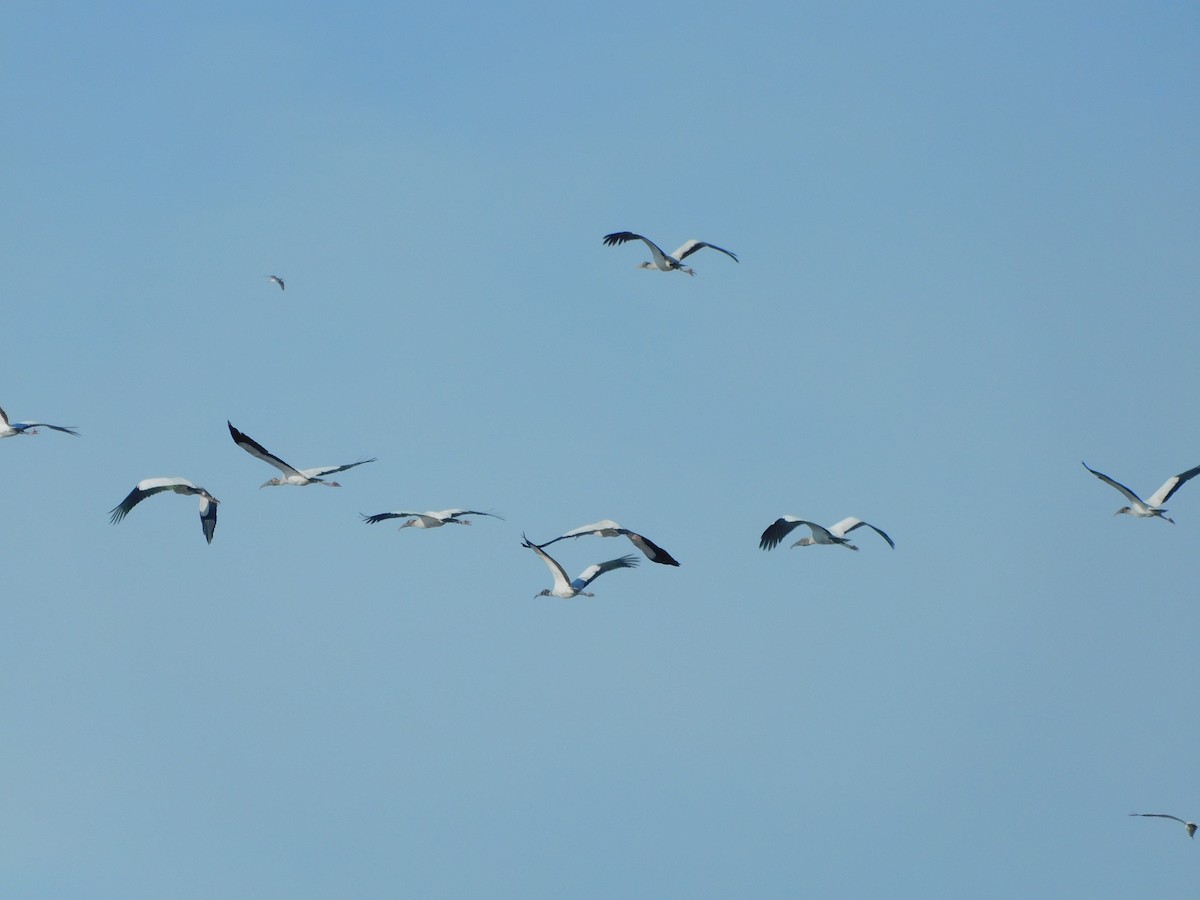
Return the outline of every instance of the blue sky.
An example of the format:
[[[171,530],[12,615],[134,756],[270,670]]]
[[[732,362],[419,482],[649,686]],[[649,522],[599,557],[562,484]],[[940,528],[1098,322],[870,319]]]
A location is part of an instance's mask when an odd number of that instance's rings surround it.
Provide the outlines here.
[[[4,407],[12,417],[79,426],[81,438],[50,434],[0,443],[3,577],[0,880],[18,897],[1035,897],[1181,894],[1195,886],[1196,848],[1176,823],[1127,817],[1133,811],[1200,817],[1192,670],[1200,621],[1193,571],[1200,489],[1185,487],[1170,503],[1177,525],[1112,516],[1122,499],[1079,467],[1080,459],[1144,493],[1200,460],[1187,394],[1200,376],[1194,348],[1200,14],[1189,4],[754,4],[449,6],[214,4],[195,11],[16,2],[0,35],[0,93],[6,113],[0,222]],[[521,545],[606,516],[649,535],[683,563],[604,574],[592,599],[534,598],[549,574]],[[759,551],[760,531],[785,512],[828,523],[855,514],[888,531],[897,549],[866,533],[859,554],[828,547]],[[231,444],[226,419],[299,467],[379,458],[342,476],[343,489],[256,489],[275,472]],[[222,500],[214,544],[204,544],[193,498],[153,497],[114,528],[106,515],[142,477],[189,477]],[[692,236],[738,252],[695,254],[696,277],[640,271],[641,246],[603,247],[603,234],[628,228],[673,248]],[[428,532],[362,525],[357,513],[453,507],[494,510],[506,518]],[[630,551],[625,541],[584,538],[552,548],[570,573]]]

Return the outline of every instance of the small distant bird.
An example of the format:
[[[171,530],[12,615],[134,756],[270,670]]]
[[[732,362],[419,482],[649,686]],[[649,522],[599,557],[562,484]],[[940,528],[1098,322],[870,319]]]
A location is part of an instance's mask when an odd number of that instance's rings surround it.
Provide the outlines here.
[[[1128,488],[1108,476],[1089,467],[1083,462],[1085,468],[1102,481],[1113,487],[1128,499],[1132,505],[1123,507],[1117,510],[1113,515],[1126,514],[1144,518],[1159,517],[1175,525],[1174,520],[1164,514],[1167,510],[1161,506],[1185,483],[1200,473],[1200,466],[1171,477],[1152,495],[1144,501]]]
[[[372,458],[345,465],[317,467],[303,470],[296,469],[269,452],[260,444],[238,430],[227,420],[229,431],[235,443],[248,453],[279,469],[284,474],[282,478],[273,478],[261,485],[260,489],[267,486],[288,485],[306,486],[312,484],[321,484],[332,487],[341,487],[338,482],[324,480],[321,476],[338,473],[360,465],[376,461]]]
[[[0,407],[0,439],[21,435],[34,435],[38,433],[36,429],[42,427],[78,436],[78,432],[71,427],[66,427],[37,422],[10,422],[4,410]]]
[[[1130,816],[1153,817],[1157,817],[1169,819],[1176,821],[1184,825],[1189,837],[1194,839],[1194,835],[1197,829],[1197,825],[1193,823],[1172,815],[1166,814],[1143,814],[1131,813]]]
[[[500,519],[504,518],[493,513],[460,509],[450,509],[441,511],[416,512],[408,511],[396,511],[377,514],[368,516],[360,513],[365,524],[375,524],[393,518],[410,518],[398,528],[414,527],[424,529],[437,528],[447,524],[471,525],[472,522],[461,517],[471,515],[477,515],[494,517]]]
[[[539,548],[544,548],[558,541],[568,538],[576,538],[586,535],[592,535],[604,537],[625,536],[652,562],[666,565],[677,566],[681,565],[668,552],[644,536],[622,527],[612,520],[602,520],[598,522],[573,529],[551,540],[538,545]]]
[[[277,285],[280,289],[282,291],[286,290],[285,283],[281,277],[277,275],[269,275],[265,276],[269,281]]]
[[[594,594],[582,590],[601,574],[619,568],[632,568],[638,565],[637,557],[630,555],[589,566],[575,580],[569,580],[563,567],[539,547],[531,542],[523,535],[522,546],[533,550],[549,568],[554,580],[554,588],[541,590],[535,597],[552,596],[568,599],[578,596],[594,597]]]
[[[893,540],[879,528],[854,517],[848,517],[827,528],[812,522],[787,515],[778,519],[763,532],[760,539],[760,549],[769,550],[777,546],[795,528],[800,525],[809,526],[812,537],[803,537],[791,546],[808,546],[816,544],[837,544],[856,551],[860,549],[850,542],[846,535],[860,527],[868,527],[879,535],[894,549],[895,545]]]
[[[653,262],[642,262],[638,267],[644,269],[656,269],[663,272],[674,271],[682,271],[694,277],[694,270],[681,264],[683,260],[700,249],[709,248],[722,252],[738,263],[738,258],[734,253],[712,244],[693,239],[687,241],[670,255],[665,254],[654,242],[641,235],[626,231],[608,234],[602,239],[605,246],[616,246],[632,240],[642,240],[650,249]]]
[[[203,531],[208,544],[212,542],[216,525],[218,500],[203,488],[197,486],[185,479],[177,477],[161,477],[141,480],[124,500],[111,511],[110,523],[115,524],[119,522],[139,503],[146,498],[165,491],[171,491],[179,494],[199,496],[199,513]]]

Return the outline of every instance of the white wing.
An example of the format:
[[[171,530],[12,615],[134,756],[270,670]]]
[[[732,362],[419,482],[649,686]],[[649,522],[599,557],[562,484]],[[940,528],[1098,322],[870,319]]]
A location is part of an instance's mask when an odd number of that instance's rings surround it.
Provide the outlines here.
[[[376,458],[371,458],[340,466],[330,466],[310,468],[303,470],[299,470],[299,473],[306,478],[311,479],[344,471],[360,465],[376,461]]]
[[[653,242],[642,235],[630,232],[610,233],[604,237],[603,243],[608,246],[616,246],[635,239],[643,241],[649,248],[656,265],[664,269],[669,268],[663,251]]]
[[[497,518],[502,520],[504,518],[494,513],[465,509],[449,509],[436,512],[430,512],[425,515],[436,517],[444,521],[462,516],[475,515],[487,516]]]
[[[1200,467],[1197,467],[1170,478],[1146,501],[1149,506],[1160,507],[1186,482],[1200,473]]]
[[[625,532],[616,522],[609,520],[602,520],[600,521],[573,529],[539,546],[544,547],[567,538],[575,538],[586,535],[615,536]]]
[[[632,568],[638,565],[638,559],[631,554],[617,559],[611,560],[593,565],[584,570],[577,578],[570,583],[570,587],[579,592],[603,573],[620,568]]]
[[[1084,467],[1099,479],[1116,489],[1128,499],[1134,505],[1139,506],[1143,505],[1143,501],[1131,490],[1108,476],[1089,467],[1083,462]],[[1170,479],[1167,485],[1163,486],[1170,492],[1168,485],[1170,485]]]
[[[565,592],[571,590],[574,586],[568,579],[565,571],[560,564],[538,546],[532,543],[523,535],[523,546],[530,548],[539,556],[549,569],[554,579],[554,591]]]
[[[114,524],[119,522],[141,501],[160,492],[182,487],[193,493],[199,492],[199,488],[186,479],[175,477],[159,477],[141,480],[121,503],[110,511],[110,522]]]
[[[248,453],[278,469],[286,475],[290,476],[295,475],[303,477],[309,477],[272,454],[264,447],[248,436],[238,430],[227,420],[228,428],[235,443]]]
[[[694,239],[690,239],[673,253],[674,258],[680,261],[701,249],[708,248],[716,250],[725,254],[730,257],[737,263],[739,258],[732,252],[711,244]]]
[[[847,517],[834,525],[828,530],[833,534],[839,537],[843,537],[850,532],[860,527],[868,527],[874,531],[879,535],[894,549],[895,545],[892,539],[884,532],[878,528],[854,517]]]

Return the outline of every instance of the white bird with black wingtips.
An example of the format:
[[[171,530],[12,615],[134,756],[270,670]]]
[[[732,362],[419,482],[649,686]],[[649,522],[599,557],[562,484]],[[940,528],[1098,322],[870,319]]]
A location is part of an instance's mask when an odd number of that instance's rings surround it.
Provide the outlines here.
[[[638,268],[647,269],[654,269],[665,272],[674,271],[681,271],[692,276],[696,275],[694,270],[682,265],[682,260],[701,249],[710,248],[725,254],[738,263],[738,257],[734,253],[712,244],[694,239],[689,240],[669,255],[664,253],[655,243],[642,235],[626,231],[605,235],[602,242],[607,246],[616,246],[634,240],[641,240],[649,247],[653,261],[639,263]]]
[[[449,510],[420,512],[406,511],[396,511],[370,515],[360,514],[365,524],[375,524],[392,518],[409,518],[398,528],[414,527],[422,529],[437,528],[447,524],[472,525],[471,521],[461,517],[474,515],[495,517],[502,520],[502,517],[493,513],[463,509],[447,509]]]
[[[1083,462],[1083,466],[1100,480],[1114,488],[1127,498],[1131,505],[1118,509],[1113,515],[1127,514],[1142,518],[1159,517],[1175,525],[1174,520],[1164,514],[1167,510],[1161,506],[1185,483],[1200,473],[1200,466],[1171,477],[1152,495],[1143,501],[1131,490],[1108,476],[1089,467]]]
[[[1130,816],[1147,817],[1156,817],[1168,819],[1176,821],[1184,825],[1189,837],[1194,839],[1194,835],[1197,829],[1197,824],[1169,814],[1143,814],[1131,813]]]
[[[227,421],[228,428],[235,443],[249,454],[275,467],[283,473],[283,478],[273,478],[259,487],[285,485],[306,486],[312,484],[321,484],[332,487],[340,487],[339,482],[327,481],[321,476],[338,473],[360,465],[377,461],[373,458],[339,466],[327,466],[298,470],[269,452],[260,444],[238,430]]]
[[[884,532],[875,526],[854,517],[848,517],[827,528],[816,523],[788,515],[779,518],[762,533],[760,540],[760,549],[769,550],[777,546],[795,528],[802,525],[809,527],[812,536],[803,537],[790,546],[831,545],[840,545],[856,551],[860,549],[850,542],[846,535],[860,527],[867,527],[874,531],[886,541],[890,547],[895,548],[895,542]]]
[[[636,557],[629,555],[589,566],[574,580],[570,580],[561,565],[542,549],[531,542],[523,535],[522,546],[531,549],[539,556],[549,569],[555,582],[553,588],[544,589],[534,597],[551,596],[568,599],[578,596],[594,597],[593,593],[585,592],[585,588],[600,575],[615,569],[636,567],[639,563]]]
[[[208,543],[212,542],[216,525],[218,500],[205,489],[185,479],[177,477],[159,477],[141,480],[121,503],[111,511],[110,520],[112,524],[118,523],[139,503],[146,498],[162,492],[170,491],[178,494],[199,496],[199,513],[204,535]]]
[[[73,435],[78,436],[78,432],[71,427],[60,426],[37,422],[10,422],[4,410],[0,407],[0,438],[6,438],[21,435],[37,435],[37,428],[46,428]]]
[[[625,536],[652,562],[666,565],[677,566],[681,565],[667,551],[642,535],[622,527],[612,520],[602,520],[598,522],[573,529],[551,540],[538,545],[539,548],[544,548],[556,542],[569,538],[576,538],[587,535],[606,537]]]

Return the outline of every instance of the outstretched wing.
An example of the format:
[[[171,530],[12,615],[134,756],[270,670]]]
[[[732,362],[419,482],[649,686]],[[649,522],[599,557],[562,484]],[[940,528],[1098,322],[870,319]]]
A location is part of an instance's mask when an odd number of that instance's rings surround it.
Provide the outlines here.
[[[444,520],[461,517],[461,516],[476,515],[494,517],[503,521],[503,517],[490,512],[478,511],[466,509],[448,509],[431,514]]]
[[[627,555],[620,558],[607,561],[590,566],[586,569],[575,579],[570,584],[571,588],[579,592],[603,573],[620,568],[631,568],[639,565],[636,557],[632,555]]]
[[[295,475],[306,477],[299,471],[268,451],[265,447],[237,429],[227,419],[227,425],[233,440],[236,444],[251,455],[265,462],[278,469],[286,475]]]
[[[523,533],[522,538],[522,546],[533,550],[542,560],[550,571],[554,581],[554,590],[564,592],[574,587],[561,565],[538,546],[529,541]]]
[[[723,253],[732,258],[735,262],[739,261],[737,255],[730,251],[724,249],[712,244],[694,239],[690,239],[673,253],[674,258],[681,261],[692,254],[704,248],[708,248],[716,250]]]
[[[779,518],[764,530],[760,539],[760,549],[767,550],[773,549],[780,544],[793,529],[802,524],[812,524],[791,515],[786,515]]]
[[[1188,481],[1200,473],[1200,467],[1196,467],[1185,472],[1171,477],[1146,501],[1149,506],[1160,507],[1167,502],[1174,493]]]
[[[17,423],[11,423],[10,427],[23,431],[35,428],[47,428],[77,436],[79,433],[72,428],[62,426],[58,426],[40,422],[21,422]]]
[[[563,539],[576,538],[587,535],[610,536],[621,534],[625,531],[616,522],[606,519],[570,530],[555,538],[539,545],[543,548]]]
[[[884,532],[875,526],[854,517],[849,517],[837,523],[828,530],[836,536],[842,537],[860,527],[867,527],[873,530],[885,540],[893,550],[895,545],[892,539]]]
[[[198,491],[195,485],[185,479],[174,477],[160,477],[141,480],[124,500],[110,511],[110,521],[113,525],[119,522],[139,503],[143,500],[158,493],[180,487],[190,488],[194,491]]]
[[[626,231],[604,235],[603,242],[606,246],[616,246],[632,240],[641,240],[649,247],[655,262],[661,268],[668,268],[664,252],[651,240],[639,234]]]
[[[303,470],[300,470],[300,474],[306,478],[310,479],[319,477],[344,471],[360,465],[376,461],[376,458],[371,458],[340,466],[317,467]]]
[[[1173,815],[1167,814],[1143,814],[1131,813],[1130,816],[1151,817],[1157,817],[1169,819],[1179,822],[1185,826],[1189,823],[1183,819]]]
[[[1135,505],[1142,505],[1142,500],[1135,493],[1125,486],[1110,477],[1087,466],[1086,462],[1082,462],[1085,468],[1095,476],[1104,482],[1117,490],[1129,500],[1129,502]]]
[[[418,517],[424,513],[399,511],[393,511],[369,516],[359,513],[365,524],[376,524],[383,521],[394,518],[399,518]]]
[[[652,562],[666,565],[677,566],[681,565],[668,552],[644,536],[628,530],[623,530],[625,534],[634,545],[638,549]]]

